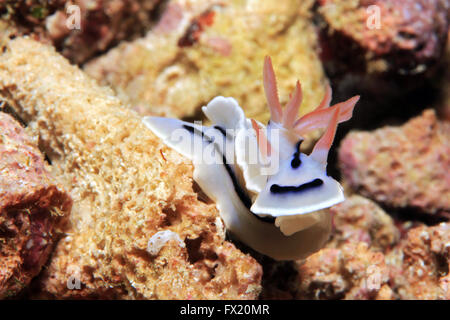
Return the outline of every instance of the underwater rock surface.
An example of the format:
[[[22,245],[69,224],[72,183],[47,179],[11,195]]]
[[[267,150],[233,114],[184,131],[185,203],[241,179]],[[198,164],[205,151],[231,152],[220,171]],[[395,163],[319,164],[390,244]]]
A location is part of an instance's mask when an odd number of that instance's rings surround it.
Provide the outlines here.
[[[331,237],[325,248],[307,258],[304,262],[300,261],[297,262],[298,273],[296,299],[393,299],[393,293],[389,285],[389,272],[383,253],[391,248],[398,242],[400,234],[394,223],[393,219],[374,202],[358,195],[351,195],[344,202],[329,209],[329,213],[333,215],[334,229]]]
[[[357,195],[351,195],[342,203],[330,209],[334,217],[335,227],[330,240],[324,248],[305,259],[290,263],[270,263],[266,261],[263,265],[267,274],[263,280],[264,286],[262,296],[266,299],[312,299],[316,300],[345,299],[369,300],[374,299],[388,300],[405,299],[450,299],[449,277],[450,253],[449,249],[450,225],[445,223],[430,227],[417,222],[399,223],[372,201]]]
[[[326,49],[325,56],[338,63],[343,63],[365,72],[409,74],[422,73],[438,62],[444,52],[450,18],[449,14],[450,2],[446,0],[320,0],[319,12],[326,25],[324,44]]]
[[[449,273],[450,259],[450,223],[442,223],[433,227],[421,226],[410,230],[406,236],[392,252],[386,254],[387,262],[391,270],[391,286],[400,299],[423,299],[430,300],[441,299],[450,300],[450,277]]]
[[[194,115],[213,98],[218,95],[234,97],[243,108],[248,117],[264,122],[270,120],[262,87],[262,63],[266,55],[271,55],[279,80],[278,86],[282,106],[287,103],[289,95],[294,89],[297,78],[301,81],[304,93],[301,114],[307,113],[319,104],[325,92],[325,78],[320,60],[317,53],[317,36],[311,20],[313,1],[280,0],[254,1],[183,1],[173,0],[168,3],[167,8],[157,26],[150,31],[146,37],[130,43],[123,43],[103,56],[88,63],[85,68],[86,72],[103,84],[111,86],[120,98],[133,106],[141,114],[180,118]]]
[[[348,185],[356,191],[389,207],[406,208],[412,208],[424,213],[439,215],[450,213],[450,179],[449,175],[450,161],[450,123],[437,120],[434,110],[425,110],[423,114],[398,127],[389,126],[370,132],[352,132],[342,141],[339,152],[339,164],[344,178]]]
[[[389,270],[386,264],[383,253],[371,250],[366,243],[346,243],[338,248],[326,248],[311,256],[303,263],[299,264],[298,270],[299,272],[299,284],[298,299],[356,299],[360,300],[373,299],[392,299],[393,294],[391,289],[388,284],[389,280]]]
[[[209,299],[255,299],[259,296],[262,267],[249,255],[244,254],[225,238],[223,226],[214,205],[200,201],[194,189],[192,177],[193,168],[191,163],[177,153],[168,148],[142,124],[140,117],[115,97],[110,89],[98,86],[96,82],[66,60],[51,47],[26,38],[17,38],[6,43],[0,61],[0,89],[14,102],[15,110],[27,123],[32,133],[40,137],[42,144],[52,163],[52,171],[70,192],[74,200],[70,226],[54,251],[51,262],[39,279],[39,297],[52,298]],[[148,240],[156,233],[164,230],[176,232],[185,244],[184,248],[175,241],[168,241],[155,257],[147,251]]]
[[[21,292],[38,273],[46,262],[53,248],[54,241],[57,240],[58,227],[69,213],[72,205],[71,197],[47,170],[43,157],[32,139],[26,134],[24,129],[8,114],[0,112],[0,299],[11,297]]]
[[[331,215],[333,215],[334,227],[333,233],[326,247],[338,248],[344,243],[354,243],[363,242],[367,244],[375,250],[384,251],[390,248],[398,242],[400,234],[392,217],[381,208],[374,202],[368,199],[358,195],[350,195],[344,202],[329,209]]]
[[[83,63],[96,54],[102,52],[123,40],[130,40],[143,35],[146,31],[150,29],[153,22],[151,15],[160,0],[77,0],[73,1],[53,0],[49,1],[31,0],[8,0],[0,2],[0,17],[6,24],[0,23],[0,30],[14,36],[25,35],[30,35],[34,38],[46,43],[53,44],[62,54],[73,62],[79,64]],[[77,6],[80,10],[80,20],[75,19],[76,9],[72,6]],[[79,28],[75,26],[79,23]]]
[[[303,260],[295,261],[291,263],[267,262],[263,263],[264,270],[262,298],[267,299],[394,299],[394,294],[389,286],[389,271],[384,254],[393,248],[398,242],[400,238],[400,233],[394,220],[374,202],[366,198],[356,195],[351,195],[343,202],[327,210],[333,217],[334,225],[331,237],[325,247]]]

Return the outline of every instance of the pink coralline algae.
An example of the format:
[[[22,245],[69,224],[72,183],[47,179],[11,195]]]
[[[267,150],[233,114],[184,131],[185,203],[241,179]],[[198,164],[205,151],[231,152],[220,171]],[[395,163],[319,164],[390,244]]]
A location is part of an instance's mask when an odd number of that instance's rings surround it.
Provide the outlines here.
[[[407,235],[393,251],[386,255],[386,262],[389,266],[391,271],[391,287],[400,299],[441,299],[450,300],[450,277],[449,273],[450,257],[450,223],[442,223],[433,227],[422,226],[410,230]]]
[[[368,62],[378,61],[370,67],[383,71],[389,70],[404,73],[416,73],[424,71],[428,66],[437,62],[444,52],[449,21],[449,13],[450,2],[446,0],[321,0],[319,10],[327,26],[328,45],[329,54],[343,56],[348,56],[349,50],[360,53],[359,58]],[[354,55],[350,55],[353,61],[357,60]]]
[[[352,195],[343,202],[330,208],[329,212],[333,215],[334,227],[333,233],[327,247],[332,248],[337,248],[346,243],[355,243],[364,242],[372,248],[378,251],[386,251],[398,242],[400,235],[399,231],[395,225],[394,220],[381,208],[374,202],[366,198],[356,195]]]
[[[62,217],[70,212],[72,201],[70,197],[46,170],[43,157],[23,129],[11,116],[0,112],[0,299],[14,296],[22,290],[39,272],[49,256],[56,236],[55,230],[58,223],[63,222]]]
[[[299,264],[299,290],[297,298],[303,299],[391,299],[393,295],[392,291],[389,286],[389,270],[385,262],[385,258],[383,253],[374,251],[365,243],[347,243],[338,248],[325,248],[311,256],[304,262]]]
[[[447,215],[450,211],[450,123],[438,121],[433,110],[425,110],[422,115],[415,118],[400,127],[394,127],[390,126],[370,132],[351,132],[342,142],[339,152],[339,161],[344,179],[352,189],[357,190],[363,195],[391,207],[404,208],[412,208],[420,212],[439,215]]]
[[[444,223],[431,227],[418,223],[414,226],[403,225],[401,233],[396,223],[391,217],[373,202],[360,196],[353,195],[341,204],[333,207],[330,211],[334,217],[335,229],[331,238],[325,248],[302,261],[297,261],[297,287],[291,290],[293,296],[299,299],[420,299],[450,299],[450,277],[449,273],[450,257],[450,223]],[[284,297],[278,293],[279,299]]]
[[[439,225],[431,227],[423,225],[410,229],[400,241],[391,248],[381,251],[374,246],[363,242],[345,242],[336,247],[327,247],[314,254],[303,261],[297,261],[298,275],[295,297],[299,299],[356,299],[361,300],[374,299],[391,300],[399,299],[406,300],[413,299],[430,300],[441,299],[450,300],[450,278],[449,274],[450,256],[450,225],[446,222]]]
[[[331,237],[325,248],[309,257],[304,261],[297,261],[298,279],[298,287],[295,296],[300,299],[393,299],[393,293],[389,286],[389,270],[385,262],[384,252],[388,251],[398,243],[400,234],[391,217],[373,201],[357,195],[351,195],[344,202],[329,209],[334,221],[334,229]]]

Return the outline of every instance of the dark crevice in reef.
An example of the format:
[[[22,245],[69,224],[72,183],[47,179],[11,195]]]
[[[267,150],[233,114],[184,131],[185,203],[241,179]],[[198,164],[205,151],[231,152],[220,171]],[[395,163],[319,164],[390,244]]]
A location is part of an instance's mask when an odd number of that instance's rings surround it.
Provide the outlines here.
[[[193,190],[197,195],[197,199],[202,202],[208,204],[214,204],[214,203],[203,191],[198,184],[194,181],[193,182]]]
[[[0,112],[2,112],[8,114],[14,118],[22,127],[26,128],[28,125],[18,114],[12,106],[11,106],[5,101],[1,99],[1,92],[0,94]],[[52,163],[50,158],[40,147],[40,150],[43,155],[46,162],[51,165]]]
[[[214,248],[202,246],[204,242],[205,238],[205,234],[202,234],[196,238],[191,239],[187,238],[185,240],[186,249],[188,254],[187,258],[189,263],[195,267],[196,269],[205,271],[208,277],[202,277],[201,282],[209,281],[215,278],[216,274],[216,269],[218,266],[217,260],[219,260],[219,257],[213,249]]]
[[[296,286],[298,274],[295,261],[277,261],[254,250],[238,240],[234,236],[228,232],[226,232],[226,241],[232,242],[236,247],[238,249],[245,254],[251,255],[263,268],[262,285],[262,291],[259,297],[261,299],[294,299],[296,295]]]
[[[171,209],[173,208],[171,206],[167,206],[162,209],[163,216],[163,221],[162,225],[168,227],[180,224],[182,220],[182,217],[180,212],[179,209],[175,203],[175,209]]]
[[[439,277],[444,277],[448,275],[449,271],[449,264],[446,257],[444,255],[440,254],[436,254],[435,257],[436,261],[436,265],[437,273]]]
[[[380,203],[378,203],[386,212],[390,214],[393,219],[400,222],[409,222],[407,221],[422,223],[428,226],[432,226],[437,225],[443,222],[449,222],[449,217],[443,214],[438,213],[432,214],[422,212],[416,208],[412,207],[399,208],[395,208],[383,205]]]
[[[3,101],[0,97],[0,112],[6,113],[13,117],[17,122],[19,122],[22,127],[27,127],[27,123],[20,117],[14,109],[14,108],[10,106],[7,102]]]
[[[200,237],[192,239],[186,238],[185,241],[186,247],[188,254],[188,259],[189,263],[194,264],[203,258],[203,256],[200,251],[201,241],[202,243],[202,239],[203,238]]]
[[[260,299],[296,299],[297,291],[296,285],[298,280],[298,272],[296,268],[296,262],[292,261],[276,261],[266,256],[260,255],[255,257],[262,266],[263,268],[262,287],[262,291],[260,295]]]
[[[339,180],[341,176],[338,166],[338,152],[341,142],[350,131],[360,130],[365,131],[371,131],[388,125],[399,126],[404,124],[412,118],[420,115],[424,110],[437,104],[440,95],[436,87],[431,80],[413,91],[395,96],[380,95],[376,95],[356,85],[349,88],[343,89],[333,86],[333,96],[332,105],[338,102],[343,101],[354,95],[360,95],[361,97],[354,110],[353,117],[348,121],[339,124],[333,144],[329,153],[328,164],[328,174],[333,177]],[[331,82],[333,85],[333,78]]]
[[[217,254],[211,249],[207,248],[202,248],[202,244],[204,240],[204,235],[200,235],[199,237],[192,239],[186,238],[185,241],[186,247],[188,254],[188,259],[189,263],[194,264],[200,261],[205,259],[213,261],[217,260],[218,258]]]
[[[154,21],[157,23],[162,16],[162,13],[166,10],[169,0],[162,0],[158,3],[157,3],[153,11],[151,11],[149,15],[150,15],[152,21]]]

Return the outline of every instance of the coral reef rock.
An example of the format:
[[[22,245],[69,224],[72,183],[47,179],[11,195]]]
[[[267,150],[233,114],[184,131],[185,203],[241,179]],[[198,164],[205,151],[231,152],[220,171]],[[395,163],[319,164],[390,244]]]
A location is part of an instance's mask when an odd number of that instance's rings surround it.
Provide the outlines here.
[[[394,127],[390,126],[370,132],[352,132],[348,134],[341,144],[339,152],[339,162],[344,179],[349,186],[365,196],[391,207],[406,208],[413,208],[424,213],[445,215],[450,212],[450,178],[449,174],[450,162],[450,123],[438,121],[433,110],[425,110],[422,115],[415,118],[400,127]]]
[[[265,273],[262,297],[268,299],[355,299],[359,300],[376,299],[450,299],[449,275],[450,253],[450,223],[442,223],[432,227],[417,223],[406,222],[402,224],[394,220],[372,201],[357,195],[351,195],[344,202],[329,209],[334,218],[335,227],[331,238],[324,248],[305,259],[292,262],[277,262],[263,261]]]
[[[309,257],[303,262],[298,263],[299,277],[298,281],[299,285],[298,298],[301,299],[391,299],[393,293],[389,286],[389,270],[386,265],[383,253],[372,251],[366,243],[352,243],[343,244],[340,248],[327,248],[323,249]]]
[[[390,248],[398,242],[400,235],[398,230],[394,223],[394,220],[382,209],[374,202],[366,198],[356,195],[352,195],[343,202],[330,208],[329,212],[333,215],[334,227],[333,233],[327,247],[332,248],[338,248],[345,243],[352,243],[365,242],[373,249],[380,251],[384,251]]]
[[[425,299],[430,300],[441,299],[450,300],[450,277],[449,273],[450,257],[450,223],[442,223],[434,227],[421,226],[410,230],[407,235],[393,251],[386,255],[386,260],[391,270],[391,287],[395,291],[398,298],[405,299]]]
[[[389,270],[385,262],[384,252],[395,246],[399,239],[400,234],[394,224],[393,219],[376,204],[372,201],[357,195],[351,195],[342,203],[327,210],[333,215],[334,227],[332,235],[325,248],[314,254],[303,261],[296,261],[298,273],[297,281],[298,285],[295,296],[300,299],[392,299],[393,293],[389,286]]]
[[[266,299],[389,299],[394,297],[388,281],[390,273],[385,261],[384,253],[389,251],[399,242],[400,234],[393,219],[374,202],[358,195],[351,195],[343,202],[326,210],[333,216],[334,226],[332,235],[325,248],[305,259],[292,262],[273,262],[263,260],[262,264],[264,268],[263,287],[262,297]]]
[[[7,0],[0,2],[0,18],[7,24],[0,27],[0,31],[6,27],[5,31],[14,36],[23,35],[31,35],[40,41],[53,44],[65,56],[75,63],[83,63],[96,54],[102,52],[116,44],[120,41],[133,39],[142,35],[152,27],[152,14],[160,0],[77,0],[71,1],[53,0],[49,1],[35,0],[24,0],[14,1]]]
[[[26,38],[16,38],[5,43],[0,60],[0,91],[5,92],[18,114],[40,138],[42,146],[52,162],[52,171],[70,191],[74,199],[70,227],[54,251],[51,262],[40,278],[41,297],[74,298],[182,299],[256,299],[261,289],[262,268],[251,256],[244,254],[225,239],[224,229],[215,206],[201,201],[194,190],[192,163],[167,147],[147,129],[138,115],[123,105],[110,89],[98,86],[97,82],[69,63],[52,48]],[[155,248],[155,235],[165,229],[177,234],[159,247]]]
[[[449,15],[450,2],[446,0],[320,0],[319,12],[326,25],[324,34],[325,58],[330,59],[350,65],[365,68],[365,72],[393,72],[401,74],[415,74],[424,72],[430,66],[435,64],[443,55],[446,42],[450,16]]]
[[[40,271],[47,260],[57,236],[59,227],[66,221],[65,217],[69,214],[72,204],[71,196],[55,180],[47,170],[43,157],[32,139],[26,134],[24,129],[10,115],[0,112],[0,298],[12,297],[21,292]]]
[[[301,81],[304,93],[301,114],[305,114],[319,104],[324,94],[326,81],[320,60],[316,51],[318,46],[317,37],[311,18],[311,8],[314,1],[281,0],[270,0],[262,2],[249,0],[243,1],[194,1],[174,0],[169,2],[157,26],[150,31],[146,37],[130,43],[123,43],[85,66],[85,71],[103,84],[110,85],[122,100],[127,102],[141,114],[158,115],[180,118],[194,116],[199,109],[217,95],[234,97],[243,108],[247,116],[265,122],[270,118],[264,97],[261,71],[265,55],[271,55],[279,81],[278,85],[282,106],[289,100],[289,93],[293,91],[297,78]]]

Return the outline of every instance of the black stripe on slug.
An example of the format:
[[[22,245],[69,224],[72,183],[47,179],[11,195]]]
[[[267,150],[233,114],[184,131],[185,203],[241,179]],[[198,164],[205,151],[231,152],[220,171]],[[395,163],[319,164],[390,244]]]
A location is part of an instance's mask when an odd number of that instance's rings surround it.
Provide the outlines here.
[[[323,185],[323,181],[320,179],[316,179],[312,181],[298,186],[280,186],[276,184],[273,184],[270,188],[271,193],[277,194],[290,193],[296,193],[304,191],[309,189],[318,187],[322,185]]]
[[[251,200],[246,193],[242,188],[239,183],[232,169],[228,164],[225,155],[220,152],[220,151],[216,149],[222,156],[223,164],[231,180],[232,180],[233,186],[238,196],[242,202],[246,206],[249,210],[252,204]],[[199,130],[194,127],[186,125],[183,125],[183,128],[189,131],[190,133],[201,136],[205,140],[210,143],[213,142],[210,138],[204,135],[203,131]],[[224,132],[223,128],[219,127],[219,131],[223,133]]]
[[[213,142],[209,137],[205,136],[203,131],[196,128],[192,126],[184,125],[183,124],[183,128],[187,130],[192,134],[198,135],[201,136],[202,139],[209,143]]]
[[[235,190],[238,196],[247,209],[250,209],[251,205],[252,205],[251,200],[248,196],[247,194],[242,188],[237,180],[237,179],[233,171],[230,166],[226,163],[226,159],[224,155],[222,155],[223,163],[228,174],[232,181]]]
[[[191,133],[194,134],[195,132],[195,128],[191,126],[186,125],[182,124],[184,125],[182,127],[187,130]]]
[[[214,127],[214,128],[221,132],[224,137],[228,137],[227,136],[225,129],[217,125],[215,126]]]
[[[297,169],[301,164],[302,163],[300,157],[300,147],[303,140],[299,140],[296,145],[296,151],[293,156],[293,158],[291,162],[291,166],[293,169]]]
[[[261,217],[255,214],[250,210],[252,203],[246,192],[242,188],[237,180],[237,179],[233,171],[230,166],[226,163],[226,159],[224,155],[222,155],[223,159],[223,163],[227,172],[229,176],[232,181],[235,191],[241,201],[244,205],[249,211],[251,213],[258,219],[262,221],[262,222],[274,224],[275,222],[275,218],[273,217]]]
[[[250,198],[245,191],[240,185],[233,170],[227,162],[225,155],[216,149],[217,151],[221,153],[222,157],[223,164],[232,182],[235,191],[241,201],[246,208],[258,219],[264,222],[273,224],[275,222],[275,218],[271,217],[261,217],[257,215],[250,211],[252,203]],[[191,133],[200,136],[209,143],[213,143],[213,141],[208,137],[204,135],[203,131],[199,130],[194,127],[186,125],[183,125],[183,128],[187,130]],[[216,126],[214,128],[220,131],[226,138],[226,132],[222,127]]]

